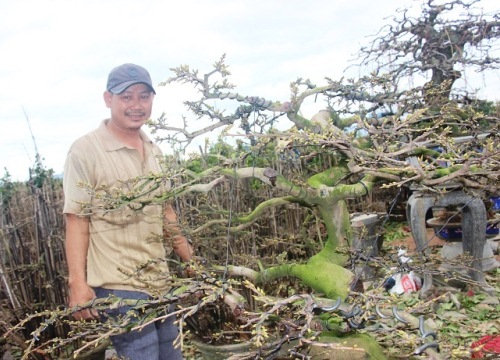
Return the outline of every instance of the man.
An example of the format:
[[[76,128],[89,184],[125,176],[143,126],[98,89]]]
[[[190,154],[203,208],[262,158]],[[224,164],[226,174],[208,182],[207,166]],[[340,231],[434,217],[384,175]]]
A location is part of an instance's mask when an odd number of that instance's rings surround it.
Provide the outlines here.
[[[163,242],[163,224],[176,224],[177,218],[172,206],[153,203],[138,211],[126,206],[111,209],[104,204],[105,191],[109,193],[132,190],[126,181],[161,171],[161,151],[140,129],[151,114],[155,93],[148,70],[133,64],[125,64],[115,68],[110,72],[104,97],[105,104],[110,110],[111,116],[100,124],[99,128],[76,140],[69,150],[64,171],[64,181],[66,233],[65,249],[69,273],[69,307],[83,304],[95,298],[105,298],[111,295],[128,299],[149,299],[153,291],[167,291],[168,287],[164,279],[169,272],[165,262],[166,252]],[[181,351],[173,348],[173,341],[177,335],[177,328],[170,317],[169,320],[152,324],[141,330],[115,336],[111,340],[119,356],[133,360],[182,359]],[[191,260],[192,248],[176,227],[169,229],[173,249],[184,262]],[[84,309],[74,313],[75,319],[99,319],[96,309]],[[124,307],[109,315],[125,314],[129,308]],[[154,192],[144,196],[151,198],[159,193]],[[82,207],[88,210],[82,215]]]

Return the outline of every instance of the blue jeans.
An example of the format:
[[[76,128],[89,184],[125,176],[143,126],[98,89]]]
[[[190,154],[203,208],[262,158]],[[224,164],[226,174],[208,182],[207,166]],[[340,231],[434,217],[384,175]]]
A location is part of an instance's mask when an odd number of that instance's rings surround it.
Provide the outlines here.
[[[111,341],[118,355],[122,358],[132,360],[182,360],[183,357],[180,349],[174,349],[173,342],[178,334],[178,330],[174,322],[174,317],[170,317],[164,321],[160,321],[150,324],[138,331],[133,331],[118,335],[111,336]],[[116,290],[101,288],[94,288],[97,298],[106,298],[110,295],[116,296],[117,298],[146,300],[151,298],[148,294],[136,291]],[[126,305],[117,309],[110,309],[105,312],[112,317],[126,314],[132,307]]]

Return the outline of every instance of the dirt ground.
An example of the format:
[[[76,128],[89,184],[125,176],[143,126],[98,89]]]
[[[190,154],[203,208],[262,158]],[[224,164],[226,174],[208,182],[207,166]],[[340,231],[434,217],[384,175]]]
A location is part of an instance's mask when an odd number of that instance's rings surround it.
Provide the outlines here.
[[[416,245],[414,240],[409,226],[405,226],[403,228],[406,236],[399,240],[394,240],[389,243],[383,244],[386,246],[401,246],[407,249],[409,253],[414,253],[416,250]],[[434,234],[434,229],[428,228],[426,237],[429,241],[428,247],[440,248],[448,242],[441,239]],[[500,235],[492,238],[488,238],[490,244],[493,244],[494,249],[493,250],[496,260],[500,262],[500,256],[499,252],[500,244]]]
[[[409,226],[404,226],[403,229],[406,236],[400,240],[394,240],[390,242],[390,245],[397,246],[403,246],[413,253],[416,249],[416,245],[414,240]],[[435,235],[433,229],[429,228],[427,230],[427,234],[426,238],[430,240],[429,245],[430,247],[437,246],[441,246],[447,243],[436,236]]]

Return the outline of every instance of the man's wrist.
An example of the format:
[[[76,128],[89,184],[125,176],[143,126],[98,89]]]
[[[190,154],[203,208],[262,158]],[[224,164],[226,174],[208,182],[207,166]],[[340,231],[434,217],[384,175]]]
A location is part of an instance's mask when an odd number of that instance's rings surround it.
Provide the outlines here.
[[[75,278],[71,277],[69,278],[68,279],[68,285],[70,288],[73,287],[78,287],[83,285],[86,286],[88,285],[86,279],[86,278],[79,277]]]

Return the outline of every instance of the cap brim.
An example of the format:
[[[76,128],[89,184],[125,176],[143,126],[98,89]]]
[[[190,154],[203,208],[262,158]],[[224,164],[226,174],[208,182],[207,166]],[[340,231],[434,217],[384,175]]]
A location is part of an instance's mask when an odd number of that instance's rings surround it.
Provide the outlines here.
[[[141,81],[130,80],[120,84],[110,89],[107,90],[110,92],[116,95],[120,94],[126,90],[129,87],[133,85],[141,83],[149,87],[151,91],[155,94],[156,94],[154,88],[150,85]]]

